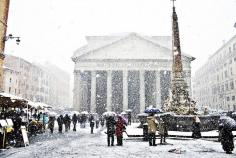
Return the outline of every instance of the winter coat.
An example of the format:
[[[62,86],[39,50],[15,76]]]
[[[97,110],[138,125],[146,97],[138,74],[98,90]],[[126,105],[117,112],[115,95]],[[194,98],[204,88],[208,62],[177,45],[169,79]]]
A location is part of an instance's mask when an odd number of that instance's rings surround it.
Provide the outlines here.
[[[232,132],[232,130],[228,128],[223,127],[223,128],[220,129],[220,136],[221,136],[220,140],[223,148],[223,150],[227,152],[228,151],[233,151],[234,147],[234,143],[233,138],[234,138]]]
[[[65,124],[69,125],[71,122],[71,120],[69,116],[67,114],[64,118],[64,124]]]
[[[104,126],[105,122],[105,121],[102,117],[101,122],[101,126]]]
[[[115,132],[116,136],[123,136],[124,123],[121,119],[118,119],[117,123],[116,121],[116,127]]]
[[[161,120],[159,124],[159,132],[158,133],[162,136],[168,136],[168,132],[167,125],[164,121]]]
[[[201,132],[200,125],[201,127],[200,122],[193,122],[192,127],[192,133],[193,131],[192,136],[194,138],[201,138]]]
[[[90,127],[93,128],[95,123],[94,124],[94,120],[91,120],[90,123]]]
[[[78,119],[78,117],[74,114],[72,118],[73,124],[76,124]]]
[[[115,127],[116,123],[113,117],[108,117],[106,122],[107,130],[107,134],[110,135],[115,133]]]
[[[64,122],[63,121],[63,116],[60,116],[57,118],[58,126],[62,126]]]
[[[147,118],[148,130],[148,134],[153,134],[154,133],[155,134],[157,130],[157,127],[158,123],[154,116],[150,116],[148,117]]]
[[[53,129],[54,128],[54,124],[55,118],[53,117],[49,117],[48,126],[49,129]]]

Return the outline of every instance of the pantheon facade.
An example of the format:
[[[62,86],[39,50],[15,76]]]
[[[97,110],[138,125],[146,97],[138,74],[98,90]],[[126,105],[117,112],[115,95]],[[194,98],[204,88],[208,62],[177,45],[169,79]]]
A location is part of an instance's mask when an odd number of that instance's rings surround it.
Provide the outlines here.
[[[101,114],[106,111],[114,111],[119,113],[128,109],[132,110],[134,114],[142,113],[145,109],[147,107],[151,105],[155,107],[160,108],[169,94],[171,80],[172,60],[172,41],[171,36],[145,36],[134,33],[127,33],[127,34],[104,36],[86,36],[87,44],[74,52],[72,59],[75,64],[74,69],[73,108],[78,111],[86,111]],[[195,58],[185,54],[182,55],[184,75],[190,91],[191,91],[191,63]]]

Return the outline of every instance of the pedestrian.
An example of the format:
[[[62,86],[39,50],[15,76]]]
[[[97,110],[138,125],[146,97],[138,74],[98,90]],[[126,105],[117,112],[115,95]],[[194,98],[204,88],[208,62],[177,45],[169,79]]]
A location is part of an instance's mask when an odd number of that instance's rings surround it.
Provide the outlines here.
[[[234,137],[232,131],[232,129],[223,125],[224,124],[220,124],[219,127],[219,133],[220,137],[219,139],[221,142],[222,147],[225,152],[227,153],[225,154],[232,154],[232,152],[234,148],[234,143],[233,139]]]
[[[95,122],[96,124],[96,128],[99,128],[99,119],[97,118]]]
[[[95,123],[93,118],[90,122],[91,134],[93,134],[94,125]]]
[[[48,128],[49,128],[51,133],[53,133],[54,127],[54,125],[55,117],[51,116],[49,118],[48,124]]]
[[[150,113],[148,117],[147,116],[148,131],[149,146],[156,146],[156,142],[155,144],[156,139],[156,135],[157,127],[158,123],[155,117],[154,118],[154,113]]]
[[[116,123],[113,116],[108,116],[106,122],[107,130],[106,135],[107,133],[107,140],[108,146],[114,146],[114,141],[115,127]]]
[[[76,123],[77,125],[78,118],[75,113],[72,118],[73,126],[74,124],[73,131],[76,131]]]
[[[132,115],[131,117],[131,112],[128,112],[128,125],[131,125],[131,121]]]
[[[201,128],[200,130],[201,124],[200,119],[196,116],[193,117],[192,132],[192,138],[197,138],[195,139],[201,138]]]
[[[64,118],[65,130],[65,132],[68,132],[71,120],[68,114],[66,114]]]
[[[40,120],[42,116],[42,112],[40,112],[37,117],[37,121],[41,121]]]
[[[103,116],[101,117],[101,121],[100,121],[101,123],[102,129],[105,124],[105,120]]]
[[[82,128],[85,128],[86,127],[86,123],[85,125],[87,118],[85,114],[82,114],[81,119],[82,124]]]
[[[167,123],[165,119],[166,118],[160,118],[159,129],[160,140],[160,144],[166,144],[166,138],[168,135],[168,128]]]
[[[78,114],[77,118],[78,120],[79,125],[80,123],[80,128],[82,128],[82,117]]]
[[[122,142],[123,136],[123,129],[125,128],[125,124],[123,119],[122,116],[118,115],[118,121],[116,123],[116,127],[115,132],[117,139],[117,146],[122,146],[123,144],[123,140]]]
[[[57,119],[58,125],[59,129],[58,127],[59,133],[62,133],[63,125],[64,121],[63,120],[63,116],[61,114]]]

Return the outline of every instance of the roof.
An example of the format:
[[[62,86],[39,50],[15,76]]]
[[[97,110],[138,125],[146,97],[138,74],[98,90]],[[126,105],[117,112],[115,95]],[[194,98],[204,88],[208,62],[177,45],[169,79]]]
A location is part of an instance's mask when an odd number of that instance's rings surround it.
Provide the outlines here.
[[[122,40],[129,38],[131,36],[135,36],[139,38],[144,40],[164,49],[167,49],[171,51],[172,47],[172,40],[171,36],[143,36],[136,33],[127,33],[123,34],[120,34],[108,36],[88,36],[86,37],[88,44],[83,46],[75,51],[72,57],[73,62],[74,61],[78,58],[84,55],[95,51],[109,46],[117,43]],[[191,59],[192,60],[196,59],[195,58],[189,55],[183,53],[183,55]]]

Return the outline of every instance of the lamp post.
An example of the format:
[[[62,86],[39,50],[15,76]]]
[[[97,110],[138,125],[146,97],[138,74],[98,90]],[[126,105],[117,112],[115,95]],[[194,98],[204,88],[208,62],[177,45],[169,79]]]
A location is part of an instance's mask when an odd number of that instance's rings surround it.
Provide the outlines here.
[[[16,44],[19,45],[20,41],[20,37],[15,37],[11,34],[8,35],[3,38],[4,41],[6,41],[10,39],[16,39]]]

